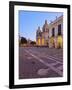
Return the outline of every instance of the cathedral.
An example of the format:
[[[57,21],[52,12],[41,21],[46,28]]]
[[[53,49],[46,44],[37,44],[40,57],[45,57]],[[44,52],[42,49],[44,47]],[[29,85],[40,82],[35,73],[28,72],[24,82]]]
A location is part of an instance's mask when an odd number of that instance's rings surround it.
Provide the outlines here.
[[[63,16],[58,17],[57,19],[57,16],[55,20],[50,23],[46,22],[48,21],[46,19],[45,22],[42,28],[41,30],[39,26],[36,32],[36,45],[39,46],[48,46],[50,48],[54,47],[55,48],[62,48],[63,46]]]

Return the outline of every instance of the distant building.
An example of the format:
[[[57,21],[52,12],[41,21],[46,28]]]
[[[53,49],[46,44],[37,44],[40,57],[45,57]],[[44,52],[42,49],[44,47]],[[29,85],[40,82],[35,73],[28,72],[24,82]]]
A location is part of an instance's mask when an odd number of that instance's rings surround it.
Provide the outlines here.
[[[47,21],[48,20],[45,20],[45,24],[43,26],[42,31],[39,26],[36,32],[36,44],[39,46],[44,46],[55,47],[55,48],[60,46],[60,47],[64,46],[61,44],[63,44],[62,40],[63,41],[62,39],[63,35],[63,16],[58,17],[57,19],[57,16],[55,20],[48,24]]]

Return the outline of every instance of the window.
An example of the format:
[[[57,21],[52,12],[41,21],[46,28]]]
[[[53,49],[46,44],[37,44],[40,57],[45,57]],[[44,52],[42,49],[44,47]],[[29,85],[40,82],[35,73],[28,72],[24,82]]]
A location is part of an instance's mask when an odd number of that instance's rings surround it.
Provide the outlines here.
[[[52,36],[55,36],[55,28],[53,28],[52,31]]]
[[[58,35],[61,35],[61,24],[59,24],[58,27]]]

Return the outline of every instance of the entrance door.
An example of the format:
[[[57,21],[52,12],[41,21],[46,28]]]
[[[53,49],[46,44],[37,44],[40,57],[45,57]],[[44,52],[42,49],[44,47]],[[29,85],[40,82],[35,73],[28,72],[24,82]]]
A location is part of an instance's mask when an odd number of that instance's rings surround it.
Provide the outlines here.
[[[55,28],[53,28],[52,31],[52,36],[55,36]]]
[[[58,27],[58,35],[61,35],[61,24],[59,24]]]

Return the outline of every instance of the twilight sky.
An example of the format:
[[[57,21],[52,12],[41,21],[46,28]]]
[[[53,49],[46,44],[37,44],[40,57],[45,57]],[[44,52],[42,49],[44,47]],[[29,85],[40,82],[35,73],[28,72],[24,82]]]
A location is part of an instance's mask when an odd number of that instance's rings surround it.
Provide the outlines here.
[[[19,33],[21,37],[24,37],[31,40],[36,40],[36,31],[39,25],[42,30],[42,28],[45,22],[46,19],[48,22],[49,23],[54,20],[56,19],[56,15],[58,17],[64,14],[60,12],[61,13],[55,12],[46,12],[32,11],[28,11],[20,10],[19,13]]]

